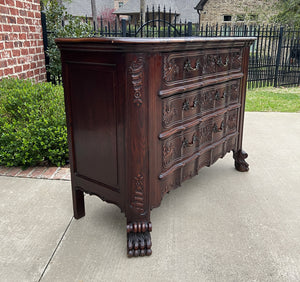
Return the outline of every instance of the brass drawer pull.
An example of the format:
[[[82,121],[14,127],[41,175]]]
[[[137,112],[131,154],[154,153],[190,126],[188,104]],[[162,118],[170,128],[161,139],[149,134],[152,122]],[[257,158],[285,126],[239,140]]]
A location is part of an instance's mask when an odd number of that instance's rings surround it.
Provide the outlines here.
[[[218,66],[223,67],[227,67],[229,62],[229,58],[227,55],[225,63],[223,63],[221,56],[219,56],[216,63],[217,63]]]
[[[200,70],[200,61],[199,58],[196,62],[195,68],[194,66],[193,68],[189,59],[188,59],[185,64],[184,66],[184,70],[187,72],[197,71]]]
[[[183,104],[182,108],[184,111],[188,111],[188,110],[196,108],[199,104],[200,106],[200,101],[198,97],[196,97],[193,102],[193,106],[191,107],[189,103],[189,101],[185,100]]]
[[[214,134],[215,133],[223,131],[224,127],[224,121],[222,121],[220,127],[218,127],[216,123],[214,124],[213,129]]]
[[[219,91],[217,90],[215,94],[215,100],[218,101],[225,98],[227,94],[226,93],[225,91],[221,97],[221,95]]]
[[[199,140],[197,136],[195,135],[193,135],[192,140],[190,143],[185,137],[182,143],[183,148],[190,147],[192,147],[196,142],[197,141]]]
[[[186,111],[190,109],[190,106],[188,101],[186,99],[183,104],[182,109]]]
[[[215,94],[215,100],[218,101],[222,98],[221,97],[219,91],[217,90]]]

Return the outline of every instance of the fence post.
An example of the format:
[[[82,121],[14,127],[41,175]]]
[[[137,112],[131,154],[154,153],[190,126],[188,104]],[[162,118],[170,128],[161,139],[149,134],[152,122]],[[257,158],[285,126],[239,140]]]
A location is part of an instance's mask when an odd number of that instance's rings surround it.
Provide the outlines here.
[[[122,37],[126,37],[126,20],[124,19],[121,20],[122,33]]]
[[[188,22],[188,36],[192,36],[192,22]]]
[[[278,74],[280,61],[281,53],[282,44],[283,34],[283,28],[282,26],[280,27],[279,38],[277,52],[276,65],[275,70],[274,83],[274,87],[277,87],[278,83]]]

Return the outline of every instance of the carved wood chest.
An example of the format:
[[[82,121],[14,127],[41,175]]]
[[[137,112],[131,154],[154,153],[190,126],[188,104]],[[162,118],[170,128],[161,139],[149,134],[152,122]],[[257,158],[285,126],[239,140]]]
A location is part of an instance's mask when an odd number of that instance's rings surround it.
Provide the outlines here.
[[[88,38],[90,39],[60,39],[56,41],[61,51],[70,155],[74,216],[77,219],[84,216],[84,193],[95,195],[108,202],[116,204],[127,217],[127,252],[129,257],[151,255],[151,232],[150,211],[159,206],[164,194],[181,185],[183,181],[196,175],[202,167],[211,165],[228,152],[233,151],[235,166],[239,171],[248,171],[248,165],[245,160],[247,154],[242,151],[242,141],[245,99],[249,47],[255,38],[198,38],[152,39]]]

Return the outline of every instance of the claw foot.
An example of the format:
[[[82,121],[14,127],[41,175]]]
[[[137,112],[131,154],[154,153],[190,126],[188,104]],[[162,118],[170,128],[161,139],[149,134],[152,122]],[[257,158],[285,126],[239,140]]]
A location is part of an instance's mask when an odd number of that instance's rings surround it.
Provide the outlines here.
[[[248,155],[245,151],[241,150],[238,151],[233,153],[233,157],[235,161],[235,166],[236,170],[240,171],[241,172],[245,172],[249,170],[249,165],[245,160],[248,156]]]
[[[150,231],[152,230],[152,226],[150,222],[148,223],[131,223],[127,225],[127,253],[128,257],[131,257],[136,256],[134,257],[143,256],[150,256],[152,253],[151,247],[152,245]]]

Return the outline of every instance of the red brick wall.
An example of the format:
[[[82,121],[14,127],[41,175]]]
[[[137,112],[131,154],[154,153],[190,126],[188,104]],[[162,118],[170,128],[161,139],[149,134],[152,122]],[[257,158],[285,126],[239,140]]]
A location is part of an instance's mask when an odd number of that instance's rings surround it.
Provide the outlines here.
[[[9,76],[23,78],[32,78],[37,82],[46,81],[46,76],[45,64],[40,9],[40,0],[0,0],[0,78]]]

